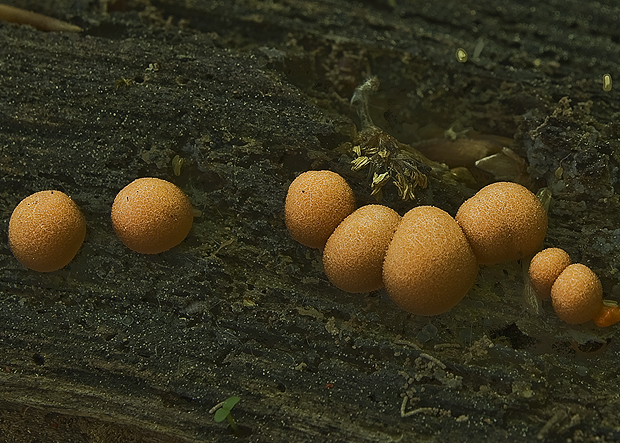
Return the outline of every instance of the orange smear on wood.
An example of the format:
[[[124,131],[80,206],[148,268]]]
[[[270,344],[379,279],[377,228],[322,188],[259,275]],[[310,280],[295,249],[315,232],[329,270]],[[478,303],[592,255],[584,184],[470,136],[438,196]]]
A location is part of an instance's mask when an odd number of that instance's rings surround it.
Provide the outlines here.
[[[600,327],[605,327],[610,326],[620,321],[620,307],[616,305],[614,306],[608,306],[604,305],[597,315],[593,319],[596,325]]]

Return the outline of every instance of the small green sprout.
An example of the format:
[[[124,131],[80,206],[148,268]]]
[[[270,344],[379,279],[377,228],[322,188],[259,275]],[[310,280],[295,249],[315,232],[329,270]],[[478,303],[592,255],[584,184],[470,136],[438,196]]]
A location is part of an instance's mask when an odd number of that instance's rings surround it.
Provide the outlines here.
[[[214,418],[217,423],[221,422],[226,419],[234,433],[239,436],[243,434],[241,430],[233,418],[231,414],[231,409],[240,401],[240,397],[236,396],[232,396],[227,399],[222,403],[220,408],[215,411]]]

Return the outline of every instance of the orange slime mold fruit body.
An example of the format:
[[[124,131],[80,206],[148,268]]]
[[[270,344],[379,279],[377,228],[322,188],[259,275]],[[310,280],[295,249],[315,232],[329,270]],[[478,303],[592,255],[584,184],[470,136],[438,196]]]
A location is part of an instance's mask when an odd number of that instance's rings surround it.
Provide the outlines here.
[[[9,222],[9,246],[15,257],[26,267],[41,272],[49,272],[57,270],[67,265],[74,257],[82,245],[86,232],[86,225],[85,220],[80,210],[70,197],[60,191],[52,190],[38,192],[27,197],[20,202],[13,212]]]
[[[526,188],[515,183],[505,182],[497,182],[483,188],[460,207],[455,218],[463,230],[480,264],[493,264],[506,261],[518,260],[534,253],[541,245],[547,231],[547,215],[542,205],[536,196]]]
[[[193,209],[188,197],[175,185],[167,181],[155,178],[141,178],[134,181],[121,190],[115,198],[111,212],[112,224],[117,235],[126,246],[134,251],[145,254],[157,254],[168,250],[182,242],[190,231],[193,221]]]
[[[322,249],[338,225],[355,210],[355,200],[353,192],[345,180],[338,173],[322,170],[324,171],[308,171],[301,174],[291,183],[286,197],[285,208],[285,223],[292,237],[300,243],[308,247]]]
[[[551,295],[553,308],[560,319],[571,324],[580,324],[595,318],[595,316],[603,309],[602,285],[599,279],[593,271],[585,265],[577,263],[568,266],[559,276],[556,280],[551,289]]]
[[[436,315],[447,311],[457,304],[466,294],[473,284],[478,272],[476,257],[459,226],[449,214],[438,208],[430,206],[420,206],[409,211],[403,217],[388,248],[383,266],[383,278],[386,289],[393,301],[408,312],[419,315]]]
[[[537,253],[531,260],[529,268],[529,274],[532,284],[536,290],[537,296],[541,299],[548,299],[551,293],[551,289],[554,283],[557,278],[571,262],[569,255],[563,250],[559,248],[548,248]]]
[[[387,248],[401,219],[398,213],[390,208],[380,205],[367,205],[356,210],[341,222],[327,241],[323,253],[323,262],[326,275],[335,286],[347,292],[369,292],[383,287],[382,272],[382,267]]]
[[[602,308],[593,319],[596,325],[600,327],[605,327],[610,326],[620,321],[620,307],[616,305],[610,306],[604,305]]]

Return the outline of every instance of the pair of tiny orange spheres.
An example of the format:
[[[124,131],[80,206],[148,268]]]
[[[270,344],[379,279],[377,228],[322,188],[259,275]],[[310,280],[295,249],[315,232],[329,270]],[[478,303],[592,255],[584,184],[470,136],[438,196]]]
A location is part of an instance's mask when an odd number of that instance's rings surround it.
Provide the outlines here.
[[[22,200],[13,211],[9,223],[8,237],[10,249],[19,262],[28,268],[41,272],[51,272],[66,266],[74,257],[82,245],[86,232],[86,222],[82,213],[74,201],[61,191],[49,190],[35,193]],[[112,206],[111,215],[113,227],[117,235],[126,246],[137,252],[145,254],[156,254],[167,250],[179,244],[189,234],[193,221],[193,208],[187,196],[175,185],[167,181],[155,178],[141,178],[134,181],[121,190],[116,197]]]
[[[341,176],[331,171],[308,171],[298,176],[290,185],[285,204],[285,222],[293,238],[306,246],[323,249],[323,264],[327,276],[334,285],[348,292],[367,292],[385,287],[392,300],[408,312],[419,315],[435,315],[448,311],[460,301],[473,285],[480,264],[488,265],[530,257],[540,248],[547,231],[547,214],[538,198],[523,186],[508,182],[499,182],[488,185],[462,204],[454,218],[439,208],[427,205],[413,208],[402,217],[392,209],[381,205],[367,205],[356,210],[355,199],[352,190]],[[571,264],[567,253],[557,248],[550,248],[537,253],[531,261],[529,272],[531,283],[540,299],[551,297],[554,310],[562,320],[574,324],[594,320],[598,326],[608,326],[620,320],[620,308],[603,303],[601,282],[589,268],[581,264]]]

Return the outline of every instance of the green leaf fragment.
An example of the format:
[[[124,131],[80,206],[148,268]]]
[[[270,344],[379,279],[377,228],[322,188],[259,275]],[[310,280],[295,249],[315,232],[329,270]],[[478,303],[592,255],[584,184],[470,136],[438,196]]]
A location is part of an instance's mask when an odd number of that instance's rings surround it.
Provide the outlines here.
[[[240,397],[236,396],[229,397],[231,398],[226,399],[222,405],[222,409],[225,409],[229,411],[240,401]]]
[[[226,419],[230,412],[230,410],[222,407],[215,412],[214,417],[214,418],[216,422],[221,422]]]

